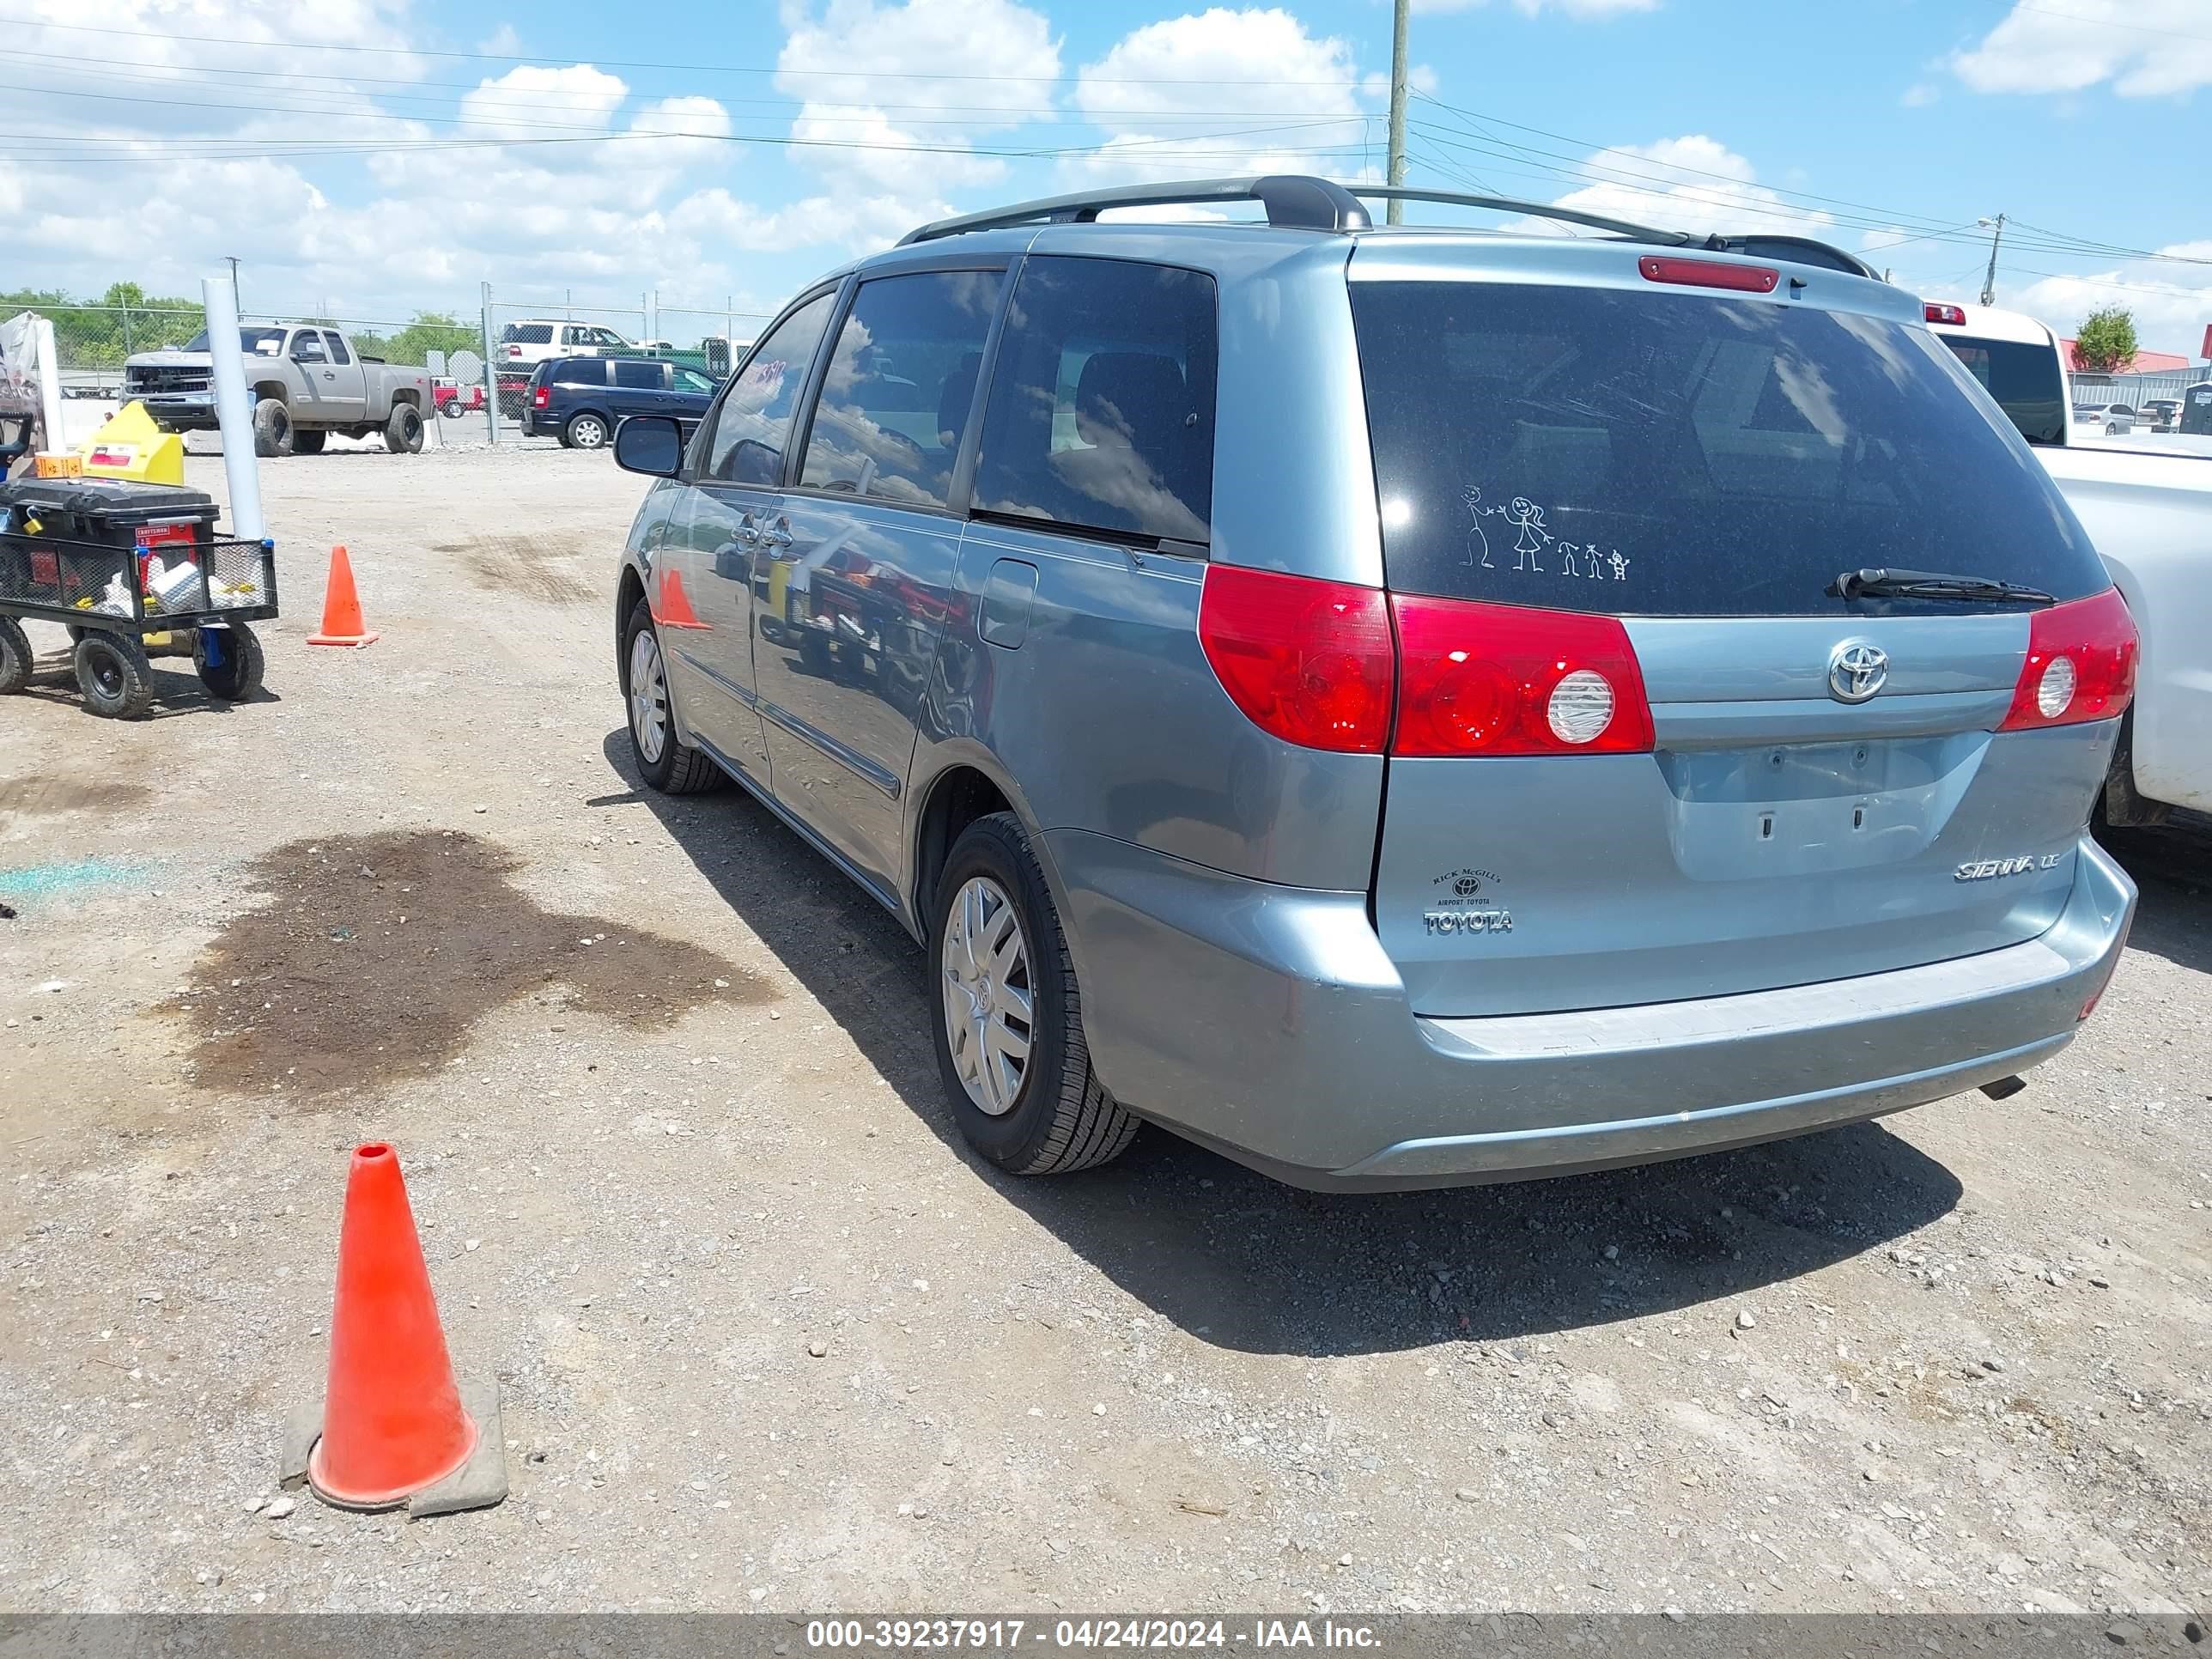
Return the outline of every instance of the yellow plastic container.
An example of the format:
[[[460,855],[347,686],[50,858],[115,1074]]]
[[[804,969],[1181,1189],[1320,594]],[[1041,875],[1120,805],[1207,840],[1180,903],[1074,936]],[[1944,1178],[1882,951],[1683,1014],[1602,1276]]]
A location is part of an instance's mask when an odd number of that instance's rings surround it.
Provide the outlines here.
[[[181,486],[184,482],[184,450],[180,435],[162,433],[140,402],[131,402],[100,427],[81,448],[83,476],[123,478],[147,483]]]

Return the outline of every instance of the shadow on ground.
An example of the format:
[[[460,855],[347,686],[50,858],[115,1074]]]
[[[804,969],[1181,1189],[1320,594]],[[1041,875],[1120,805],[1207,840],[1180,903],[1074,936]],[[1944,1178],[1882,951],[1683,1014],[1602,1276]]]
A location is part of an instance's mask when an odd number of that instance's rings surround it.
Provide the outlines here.
[[[2137,882],[2142,893],[2130,945],[2199,972],[2212,973],[2212,817],[2178,812],[2171,823],[2154,829],[2100,830],[2099,839]]]
[[[281,696],[264,685],[237,705],[214,697],[205,689],[188,656],[161,655],[151,660],[154,705],[147,719],[158,720],[184,714],[229,714],[234,708],[282,702]],[[80,708],[83,701],[70,651],[65,647],[35,652],[31,676],[19,695],[33,701]],[[100,718],[84,710],[87,720]]]
[[[906,1105],[983,1181],[1162,1316],[1224,1348],[1317,1356],[1391,1351],[1457,1340],[1517,1338],[1686,1309],[1794,1278],[1920,1228],[1951,1209],[1962,1190],[1949,1171],[1876,1125],[1656,1166],[1543,1182],[1397,1195],[1322,1195],[1287,1188],[1154,1128],[1119,1163],[1073,1178],[1022,1181],[1004,1176],[968,1152],[946,1110],[929,1032],[922,953],[893,918],[741,790],[674,799],[642,788],[619,729],[604,749],[627,789],[595,797],[593,806],[647,805],[729,904],[849,1035]]]

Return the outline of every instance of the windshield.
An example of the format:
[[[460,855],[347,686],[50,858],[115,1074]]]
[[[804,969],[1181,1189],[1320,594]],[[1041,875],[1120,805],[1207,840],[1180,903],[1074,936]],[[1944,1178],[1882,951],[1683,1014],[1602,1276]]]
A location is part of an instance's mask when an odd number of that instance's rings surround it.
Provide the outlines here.
[[[247,355],[276,356],[280,354],[286,331],[283,327],[241,326],[239,331],[240,351]],[[209,333],[204,330],[193,337],[182,349],[187,351],[205,351],[209,349]]]
[[[1714,616],[1842,614],[1849,605],[1826,590],[1844,569],[1896,566],[2023,583],[2069,599],[2103,589],[2109,579],[2045,470],[1959,363],[1924,328],[1802,304],[1564,286],[1354,281],[1351,289],[1378,488],[1387,578],[1392,588],[1509,604],[1620,614]],[[1909,612],[1932,602],[1901,597],[1880,603]]]
[[[1996,402],[2029,443],[2062,446],[2065,439],[2063,412],[2066,393],[2057,355],[2049,346],[2020,342],[1989,340],[1947,333],[1939,337]]]

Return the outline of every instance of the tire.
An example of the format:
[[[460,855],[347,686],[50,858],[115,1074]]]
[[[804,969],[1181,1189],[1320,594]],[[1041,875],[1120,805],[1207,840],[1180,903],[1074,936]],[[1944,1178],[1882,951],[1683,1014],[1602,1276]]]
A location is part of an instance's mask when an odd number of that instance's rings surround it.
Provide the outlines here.
[[[33,664],[33,650],[25,631],[13,617],[0,617],[0,696],[21,690],[30,679]]]
[[[251,698],[262,684],[265,668],[265,654],[256,633],[246,624],[234,623],[222,629],[203,628],[194,630],[193,660],[198,675],[210,695],[225,702],[240,702]],[[216,640],[215,649],[220,653],[220,660],[210,660],[210,636]]]
[[[295,430],[292,437],[292,452],[297,455],[316,455],[323,453],[327,434],[325,431],[319,429],[311,431]]]
[[[293,453],[294,434],[289,412],[281,399],[264,397],[254,407],[252,420],[255,454],[261,459],[275,459],[288,456]]]
[[[423,441],[423,422],[419,410],[410,403],[394,405],[384,427],[384,434],[387,447],[393,453],[420,453]]]
[[[1076,976],[1045,878],[1018,820],[1007,812],[976,819],[955,842],[935,889],[930,937],[932,1035],[954,1118],[964,1138],[982,1155],[1011,1173],[1027,1176],[1068,1173],[1107,1164],[1127,1150],[1141,1124],[1101,1086],[1091,1067]],[[1026,1023],[1027,1044],[1017,1074],[1004,1048],[992,1049],[992,1029],[1016,1039]],[[1028,1018],[1024,1022],[1008,993],[1027,995]],[[981,936],[982,956],[970,956],[969,940]],[[1019,967],[1006,946],[1018,934]]]
[[[572,448],[592,450],[605,447],[611,435],[611,429],[605,416],[592,411],[582,411],[572,416],[564,427],[562,435],[563,443]]]
[[[137,640],[103,630],[92,630],[78,641],[73,652],[73,664],[86,708],[103,719],[142,720],[150,712],[153,698],[150,663],[143,646]]]
[[[648,605],[641,599],[632,610],[624,628],[617,672],[627,707],[627,720],[634,760],[646,783],[658,793],[676,796],[701,793],[720,787],[725,778],[720,768],[708,754],[683,743],[676,735],[671,693],[656,629]],[[642,675],[657,679],[657,694],[651,689],[634,690],[633,682]]]

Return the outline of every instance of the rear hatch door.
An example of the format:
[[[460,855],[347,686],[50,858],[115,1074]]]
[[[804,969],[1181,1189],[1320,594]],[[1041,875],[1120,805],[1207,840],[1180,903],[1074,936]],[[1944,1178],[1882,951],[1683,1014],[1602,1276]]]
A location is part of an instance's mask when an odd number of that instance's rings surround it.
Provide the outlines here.
[[[2075,599],[2109,585],[2078,524],[2005,416],[1890,289],[1834,272],[1784,269],[1771,295],[1647,281],[1634,251],[1589,250],[1581,281],[1471,281],[1446,250],[1369,254],[1354,256],[1352,292],[1376,462],[1388,578],[1407,647],[1407,607],[1465,605],[1470,639],[1482,639],[1486,607],[1510,607],[1522,635],[1558,629],[1553,672],[1601,626],[1625,635],[1650,708],[1649,737],[1636,750],[1392,755],[1373,892],[1376,926],[1421,1014],[1458,1016],[1599,1008],[1817,982],[1987,951],[2036,936],[2055,922],[2073,883],[2073,848],[2105,772],[2114,723],[2002,732],[2028,647],[2031,603],[1839,597],[1831,587],[1843,571],[1887,566],[2002,579]]]

